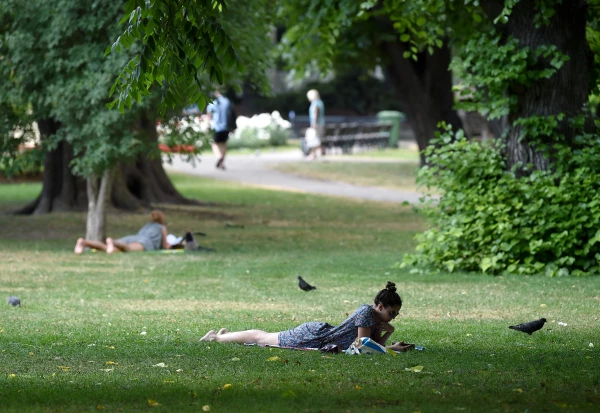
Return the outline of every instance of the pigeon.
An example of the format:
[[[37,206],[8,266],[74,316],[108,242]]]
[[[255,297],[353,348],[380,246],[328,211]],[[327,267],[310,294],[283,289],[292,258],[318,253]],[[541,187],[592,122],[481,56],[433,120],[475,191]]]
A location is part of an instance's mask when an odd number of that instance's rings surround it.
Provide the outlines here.
[[[298,276],[299,284],[299,288],[305,291],[308,291],[316,289],[316,287],[312,286],[305,281],[301,276]]]
[[[16,306],[20,306],[21,304],[20,300],[18,297],[14,296],[10,296],[8,299],[8,304],[14,307]]]
[[[198,245],[193,236],[191,231],[187,231],[185,234],[184,239],[185,237],[185,242],[184,251],[203,251],[212,252],[216,251],[213,248],[205,247]],[[206,236],[206,234],[201,232],[196,232],[193,234],[198,234],[202,236]]]
[[[186,250],[193,251],[198,249],[198,246],[191,232],[187,231],[185,235],[185,245],[184,250]]]
[[[547,320],[545,318],[541,318],[541,319],[517,325],[511,326],[508,328],[513,329],[519,331],[524,332],[530,335],[534,332],[539,330],[543,327]]]

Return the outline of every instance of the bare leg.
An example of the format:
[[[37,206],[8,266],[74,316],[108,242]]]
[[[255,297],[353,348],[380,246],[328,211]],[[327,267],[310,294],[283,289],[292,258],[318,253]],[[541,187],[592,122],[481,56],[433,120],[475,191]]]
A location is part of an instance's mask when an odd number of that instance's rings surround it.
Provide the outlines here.
[[[77,254],[81,254],[84,250],[84,248],[93,248],[99,250],[106,251],[107,249],[107,244],[103,243],[99,241],[94,241],[88,240],[81,238],[80,237],[77,241],[74,251]]]
[[[213,152],[217,158],[218,160],[216,167],[221,169],[225,169],[224,164],[224,162],[226,154],[227,146],[226,142],[214,142],[211,144]]]
[[[137,242],[132,242],[128,244],[123,243],[117,240],[113,240],[112,238],[107,238],[107,245],[108,243],[107,253],[120,252],[118,251],[125,252],[137,252],[144,251],[144,248],[142,244]]]
[[[237,332],[228,332],[220,333],[224,330],[222,328],[219,332],[220,334],[214,332],[214,330],[210,330],[205,336],[200,339],[200,341],[215,341],[221,343],[238,343],[242,344],[247,343],[254,343],[266,345],[278,345],[278,333],[270,333],[260,330],[249,330]]]

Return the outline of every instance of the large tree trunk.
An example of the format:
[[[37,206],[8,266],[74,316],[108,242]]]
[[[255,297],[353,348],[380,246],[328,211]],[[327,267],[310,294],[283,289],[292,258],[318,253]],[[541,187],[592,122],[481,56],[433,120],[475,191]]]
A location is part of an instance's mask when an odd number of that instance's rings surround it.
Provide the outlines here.
[[[162,166],[160,158],[153,158],[147,153],[140,153],[132,162],[120,162],[115,171],[109,193],[110,205],[116,208],[132,210],[147,208],[156,203],[179,204],[197,204],[197,201],[183,197],[172,184]],[[85,211],[88,204],[88,200],[85,180],[74,176],[69,169],[69,164],[73,157],[72,147],[64,141],[59,144],[57,148],[47,154],[44,164],[43,183],[42,191],[36,200],[16,212],[22,214],[35,214],[50,213],[56,211]],[[148,117],[141,117],[138,126],[149,140],[151,148],[157,144],[157,136],[154,124]],[[49,136],[57,131],[59,126],[53,120],[43,120],[38,122],[42,136]]]
[[[25,214],[42,214],[54,211],[81,210],[85,209],[85,187],[82,181],[71,174],[69,167],[69,163],[73,157],[71,146],[67,143],[63,141],[54,150],[47,153],[44,163],[44,171],[42,180],[43,184],[42,191],[38,198],[18,211],[18,213]],[[52,135],[56,133],[60,125],[52,119],[43,119],[38,121],[38,125],[42,140],[47,139]]]
[[[454,96],[452,92],[452,82],[451,73],[448,69],[451,58],[450,51],[446,44],[432,54],[421,53],[416,62],[410,59],[403,58],[403,54],[409,47],[398,40],[393,42],[386,42],[382,44],[383,52],[387,59],[386,72],[389,79],[393,85],[401,108],[407,117],[407,121],[413,130],[420,150],[425,149],[434,137],[438,122],[443,121],[451,125],[456,129],[462,128],[462,123],[454,108]],[[421,153],[421,165],[425,163],[425,156]]]
[[[549,24],[536,28],[534,20],[537,9],[535,0],[521,0],[513,9],[507,25],[501,29],[504,34],[518,39],[522,46],[535,49],[543,45],[556,45],[560,52],[569,56],[569,60],[550,78],[537,81],[527,87],[515,87],[509,93],[517,95],[518,103],[509,115],[508,122],[510,129],[507,136],[507,165],[509,169],[518,163],[523,165],[532,164],[536,170],[548,170],[552,164],[553,152],[543,152],[542,145],[552,148],[555,142],[551,137],[545,136],[532,137],[523,135],[522,126],[514,126],[514,120],[535,116],[542,117],[563,113],[570,117],[581,113],[583,106],[587,101],[589,90],[590,51],[586,38],[586,2],[582,0],[565,1],[554,6],[556,11]],[[570,144],[577,132],[569,123],[568,118],[559,122],[558,133],[564,136],[563,143]],[[483,1],[490,18],[501,9],[500,1]],[[548,61],[540,61],[540,66],[549,67]]]
[[[93,176],[86,178],[87,186],[88,210],[86,229],[86,235],[84,239],[104,242],[106,235],[106,208],[112,182],[113,172],[107,169],[100,178]]]

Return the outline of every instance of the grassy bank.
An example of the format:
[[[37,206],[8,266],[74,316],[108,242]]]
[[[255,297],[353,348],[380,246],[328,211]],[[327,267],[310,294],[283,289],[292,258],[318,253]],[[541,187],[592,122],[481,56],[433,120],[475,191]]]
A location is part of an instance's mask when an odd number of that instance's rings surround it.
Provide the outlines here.
[[[416,275],[395,266],[403,253],[414,249],[413,236],[423,225],[409,207],[241,187],[235,184],[175,175],[176,186],[188,196],[207,202],[200,206],[166,207],[169,232],[179,234],[188,229],[207,233],[198,243],[217,249],[215,253],[72,254],[75,239],[85,232],[85,213],[74,213],[29,217],[0,214],[0,295],[18,295],[24,304],[19,308],[0,305],[0,412],[146,411],[277,412],[516,411],[596,411],[600,402],[599,322],[600,287],[598,278],[493,277],[461,274]],[[369,303],[388,279],[396,282],[404,301],[393,338],[423,345],[428,349],[392,356],[368,357],[202,343],[197,341],[209,328],[284,330],[313,319],[337,324],[362,303]],[[18,190],[8,185],[0,186],[0,209],[6,211],[36,196],[40,185],[24,184]],[[146,214],[110,213],[108,235],[121,236],[136,231],[146,220]],[[531,336],[507,329],[508,325],[542,316],[550,321],[544,329]],[[297,288],[298,274],[318,288],[308,293]],[[406,371],[415,366],[424,366],[421,372]]]

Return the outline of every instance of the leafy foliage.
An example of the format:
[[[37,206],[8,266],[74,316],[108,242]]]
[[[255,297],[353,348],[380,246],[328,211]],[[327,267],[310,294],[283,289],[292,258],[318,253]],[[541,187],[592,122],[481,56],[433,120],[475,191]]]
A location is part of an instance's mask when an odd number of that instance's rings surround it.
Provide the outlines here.
[[[426,186],[435,186],[442,194],[438,204],[432,203],[420,210],[430,219],[432,227],[418,236],[417,254],[406,255],[403,265],[434,268],[445,271],[481,271],[494,274],[506,272],[519,274],[580,275],[600,272],[600,149],[598,135],[580,134],[577,147],[560,146],[559,164],[555,171],[532,171],[528,176],[519,176],[506,169],[503,147],[500,143],[487,141],[482,143],[467,141],[461,132],[453,134],[448,128],[436,145],[427,149],[429,165],[421,169],[418,176],[419,183]]]
[[[116,27],[120,10],[109,0],[95,0],[87,4],[62,0],[34,0],[26,2],[14,0],[7,0],[0,3],[0,19],[3,23],[0,27],[0,76],[9,81],[0,83],[0,104],[13,109],[13,115],[4,123],[5,133],[28,124],[34,119],[52,119],[60,126],[57,134],[44,138],[44,149],[52,149],[63,139],[73,146],[75,158],[71,166],[75,173],[85,176],[105,170],[117,160],[130,156],[143,149],[143,137],[132,135],[131,125],[138,112],[122,115],[105,107],[111,82],[118,69],[125,61],[125,56],[103,57],[103,51]],[[3,151],[3,157],[13,157],[15,152]]]
[[[265,69],[270,61],[269,48],[269,15],[266,1],[238,1],[234,9],[224,0],[148,0],[141,6],[137,0],[128,0],[125,9],[125,15],[119,23],[126,23],[125,31],[104,51],[108,55],[126,49],[133,50],[133,56],[123,68],[111,87],[111,94],[118,92],[109,107],[117,107],[122,112],[136,101],[140,103],[143,97],[151,94],[153,86],[162,88],[161,105],[162,114],[166,109],[195,104],[202,110],[210,99],[210,84],[234,83],[239,74],[244,72],[264,87],[264,79],[256,75]],[[247,62],[250,68],[247,72],[244,67]],[[253,24],[248,24],[248,19],[252,19]]]
[[[505,39],[497,34],[477,33],[466,43],[460,54],[453,59],[450,68],[462,82],[456,87],[460,96],[466,99],[459,105],[466,110],[474,110],[491,119],[496,119],[509,114],[518,103],[518,91],[531,86],[534,81],[544,78],[549,78],[555,74],[569,57],[559,51],[556,45],[544,45],[534,50],[520,45],[518,40],[513,38]],[[542,60],[547,60],[549,64],[540,64]]]

